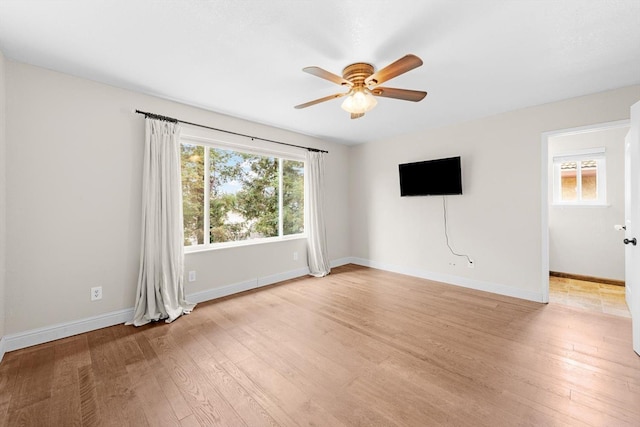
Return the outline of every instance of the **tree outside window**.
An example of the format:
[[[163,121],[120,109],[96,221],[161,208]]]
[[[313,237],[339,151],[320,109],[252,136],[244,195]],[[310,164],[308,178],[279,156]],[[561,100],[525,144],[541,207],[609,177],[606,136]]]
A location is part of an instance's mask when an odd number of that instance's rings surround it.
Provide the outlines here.
[[[300,234],[304,232],[304,162],[276,157],[183,143],[181,147],[183,202],[185,246],[206,246],[215,244]]]

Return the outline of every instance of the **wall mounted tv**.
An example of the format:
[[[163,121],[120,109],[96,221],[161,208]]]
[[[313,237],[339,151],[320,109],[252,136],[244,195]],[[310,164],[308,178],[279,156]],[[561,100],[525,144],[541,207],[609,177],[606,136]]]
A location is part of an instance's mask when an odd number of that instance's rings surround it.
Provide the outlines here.
[[[455,195],[462,194],[461,157],[457,157],[445,158],[411,163],[399,164],[399,171],[401,196],[424,196],[447,195]]]

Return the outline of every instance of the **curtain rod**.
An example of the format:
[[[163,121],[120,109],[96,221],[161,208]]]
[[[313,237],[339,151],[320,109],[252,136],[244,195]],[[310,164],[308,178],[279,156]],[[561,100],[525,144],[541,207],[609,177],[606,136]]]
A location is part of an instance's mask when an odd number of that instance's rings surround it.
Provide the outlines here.
[[[309,151],[316,152],[328,153],[328,151],[314,148],[297,145],[273,140],[263,138],[225,130],[204,125],[181,120],[174,118],[153,113],[142,111],[136,109],[135,113],[146,115],[145,118],[149,118],[171,122],[176,123],[181,123],[226,133],[249,138],[252,140],[259,140],[278,144],[298,148],[305,149]]]

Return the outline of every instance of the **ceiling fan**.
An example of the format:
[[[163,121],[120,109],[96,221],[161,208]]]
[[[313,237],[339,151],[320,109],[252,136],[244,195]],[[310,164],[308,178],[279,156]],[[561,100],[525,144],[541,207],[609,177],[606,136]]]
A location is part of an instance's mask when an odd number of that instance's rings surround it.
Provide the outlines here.
[[[416,102],[420,101],[426,96],[428,92],[384,87],[378,86],[387,81],[422,65],[422,60],[415,55],[409,54],[376,72],[374,66],[368,63],[356,63],[346,66],[342,73],[342,77],[315,66],[303,68],[303,71],[345,87],[349,88],[348,92],[335,94],[297,105],[293,108],[301,109],[330,100],[347,96],[342,104],[342,108],[351,114],[351,119],[358,119],[377,105],[376,97],[385,97]]]

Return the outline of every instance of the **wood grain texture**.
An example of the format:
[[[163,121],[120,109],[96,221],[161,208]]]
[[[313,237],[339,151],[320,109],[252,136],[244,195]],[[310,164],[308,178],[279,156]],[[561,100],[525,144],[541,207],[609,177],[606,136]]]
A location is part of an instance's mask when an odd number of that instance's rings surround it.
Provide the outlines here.
[[[625,287],[625,282],[626,281],[622,280],[603,278],[591,276],[560,272],[550,271],[549,275],[553,277],[558,277],[591,282],[608,284]]]
[[[394,426],[467,425],[471,426],[560,425],[623,426],[640,425],[640,358],[631,350],[631,322],[626,318],[553,304],[545,305],[357,266],[350,265],[337,268],[326,278],[302,278],[198,305],[195,311],[171,324],[158,323],[138,328],[120,325],[5,354],[0,370],[0,426],[38,425],[227,426]]]

